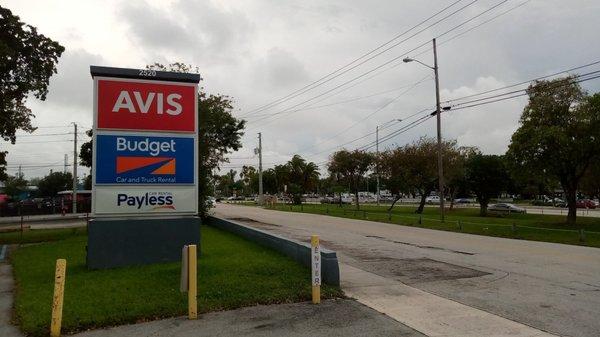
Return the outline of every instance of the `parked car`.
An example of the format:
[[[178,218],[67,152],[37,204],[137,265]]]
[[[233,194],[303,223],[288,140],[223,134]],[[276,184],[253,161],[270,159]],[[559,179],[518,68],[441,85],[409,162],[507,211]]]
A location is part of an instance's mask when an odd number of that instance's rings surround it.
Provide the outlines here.
[[[454,200],[455,205],[456,204],[467,204],[475,202],[471,199],[467,198],[458,198]]]
[[[208,196],[205,201],[207,208],[212,208],[216,206],[216,199],[214,197],[210,196]]]
[[[425,202],[428,204],[438,204],[440,203],[440,199],[439,196],[428,196],[430,197],[426,197]]]
[[[597,206],[595,202],[591,200],[587,199],[581,199],[576,202],[577,208],[582,208],[595,209]]]
[[[520,213],[526,213],[526,210],[513,204],[507,203],[500,203],[488,206],[488,212],[495,214],[501,214]]]

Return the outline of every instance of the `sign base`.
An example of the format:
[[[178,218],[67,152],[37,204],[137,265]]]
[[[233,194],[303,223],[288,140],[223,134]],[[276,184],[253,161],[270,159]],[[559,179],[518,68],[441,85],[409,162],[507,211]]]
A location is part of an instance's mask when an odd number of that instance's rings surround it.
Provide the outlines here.
[[[170,218],[127,219],[123,218],[98,218],[90,220],[88,226],[87,267],[91,269],[104,269],[128,266],[181,261],[181,250],[183,246],[192,244],[200,246],[200,218],[193,216]]]

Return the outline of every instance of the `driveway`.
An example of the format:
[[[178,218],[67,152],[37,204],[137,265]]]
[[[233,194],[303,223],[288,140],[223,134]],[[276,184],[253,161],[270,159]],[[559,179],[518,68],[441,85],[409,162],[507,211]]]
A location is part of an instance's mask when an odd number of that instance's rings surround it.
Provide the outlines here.
[[[544,332],[567,336],[600,336],[600,249],[548,243],[497,238],[416,228],[397,225],[308,214],[275,211],[246,206],[218,205],[215,211],[216,216],[227,218],[306,242],[311,234],[320,235],[323,246],[337,251],[341,263],[343,287],[349,294],[376,309],[430,336],[457,329],[453,335],[464,336],[475,330],[474,336],[488,336],[493,332],[481,330],[493,325],[497,336],[542,336]],[[359,287],[348,283],[348,279],[369,282],[372,286]],[[386,302],[385,298],[395,298]]]

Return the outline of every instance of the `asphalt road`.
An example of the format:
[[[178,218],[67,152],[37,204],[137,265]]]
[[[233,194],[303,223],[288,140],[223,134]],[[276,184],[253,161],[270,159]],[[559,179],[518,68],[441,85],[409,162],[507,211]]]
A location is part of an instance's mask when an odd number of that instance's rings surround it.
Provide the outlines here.
[[[217,216],[245,220],[246,224],[304,241],[312,234],[320,235],[323,246],[337,251],[342,263],[394,280],[445,298],[558,335],[569,336],[600,336],[600,249],[548,243],[497,238],[416,228],[368,221],[345,219],[319,215],[272,211],[248,206],[218,205],[215,211]]]

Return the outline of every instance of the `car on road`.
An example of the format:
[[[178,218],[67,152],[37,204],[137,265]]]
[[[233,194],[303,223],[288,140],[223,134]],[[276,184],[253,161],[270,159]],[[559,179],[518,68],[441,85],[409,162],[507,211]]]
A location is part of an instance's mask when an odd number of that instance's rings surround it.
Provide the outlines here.
[[[438,204],[440,203],[440,199],[439,196],[428,196],[427,198],[426,196],[425,202],[428,204]]]
[[[475,202],[471,199],[467,198],[456,198],[455,200],[454,198],[454,203],[457,204],[469,204]]]
[[[523,214],[526,213],[526,210],[513,204],[509,203],[499,203],[488,206],[488,211],[489,213],[502,215],[504,214],[519,213]]]

